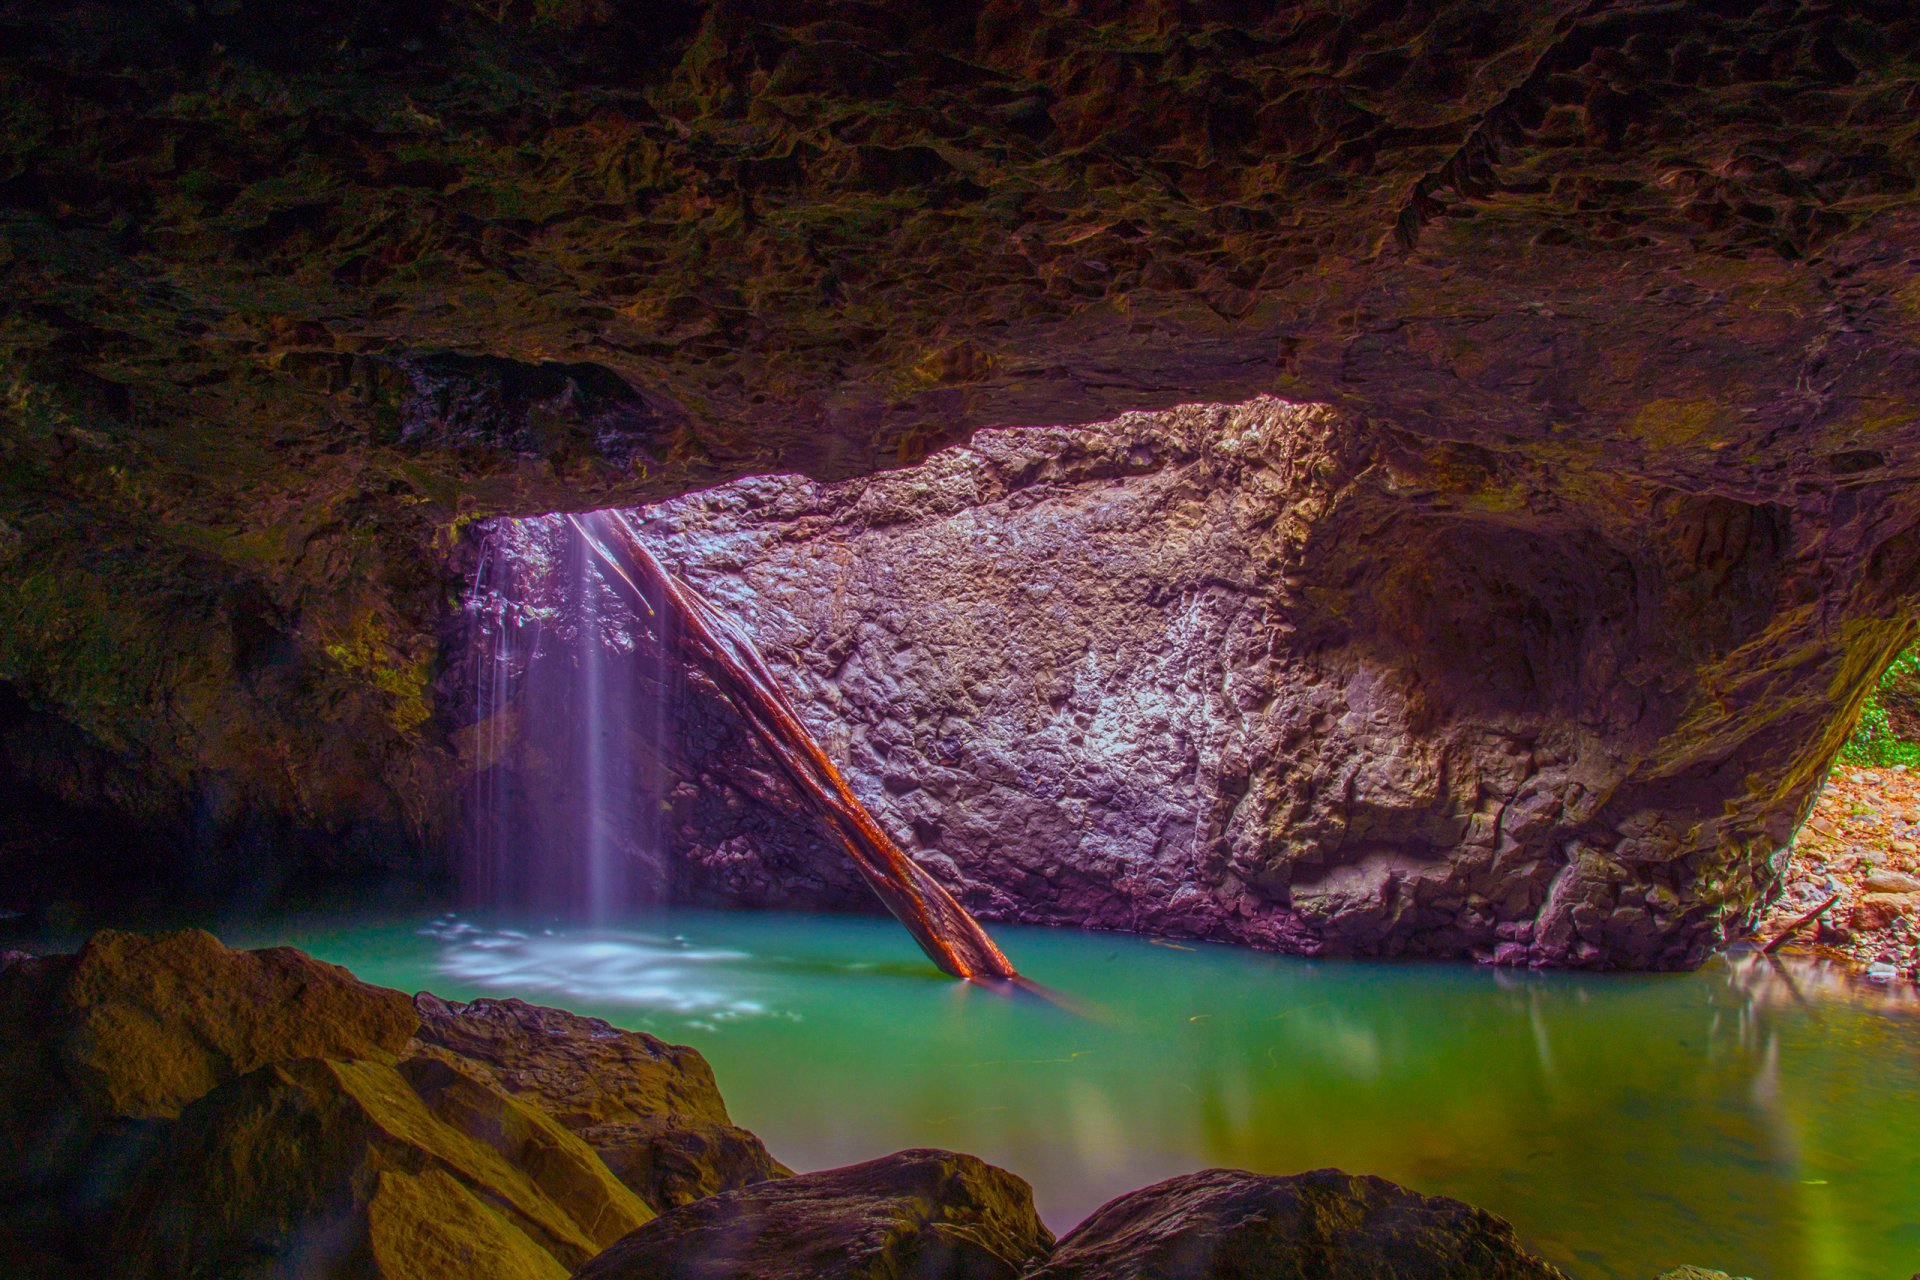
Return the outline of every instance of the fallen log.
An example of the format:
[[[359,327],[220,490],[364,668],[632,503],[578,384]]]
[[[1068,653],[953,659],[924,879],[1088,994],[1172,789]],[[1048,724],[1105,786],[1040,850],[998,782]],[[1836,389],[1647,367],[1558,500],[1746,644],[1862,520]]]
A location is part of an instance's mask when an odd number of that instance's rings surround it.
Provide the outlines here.
[[[608,510],[569,516],[570,523],[616,579],[627,587],[650,616],[663,617],[677,632],[678,648],[715,682],[791,781],[832,830],[872,890],[941,970],[962,979],[1012,979],[1017,971],[974,919],[951,895],[885,833],[799,719],[798,712],[748,637],[693,589],[671,573],[651,554],[622,513]]]
[[[1840,895],[1836,893],[1785,926],[1775,937],[1760,948],[1760,955],[1769,955],[1782,945],[1788,938],[1824,913],[1839,901]]]

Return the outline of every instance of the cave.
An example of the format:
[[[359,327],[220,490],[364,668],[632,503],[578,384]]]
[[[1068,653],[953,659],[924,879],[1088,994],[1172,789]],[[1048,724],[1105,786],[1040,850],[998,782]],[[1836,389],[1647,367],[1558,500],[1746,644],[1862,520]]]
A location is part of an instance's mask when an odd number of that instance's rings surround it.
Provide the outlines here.
[[[1920,17],[1898,2],[916,3],[0,0],[0,1041],[0,1268],[28,1276],[1085,1276],[1361,1275],[1844,1279],[1920,1271],[1920,715]]]

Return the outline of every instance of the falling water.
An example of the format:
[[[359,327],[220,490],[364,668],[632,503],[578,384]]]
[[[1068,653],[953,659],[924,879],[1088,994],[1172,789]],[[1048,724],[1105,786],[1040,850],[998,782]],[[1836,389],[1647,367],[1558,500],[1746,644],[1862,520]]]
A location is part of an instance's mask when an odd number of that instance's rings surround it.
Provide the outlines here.
[[[470,906],[536,910],[604,923],[661,896],[662,784],[659,746],[670,667],[646,625],[609,588],[592,553],[561,517],[491,521],[485,531],[467,607],[471,631],[473,720],[457,739],[469,776],[463,894]]]

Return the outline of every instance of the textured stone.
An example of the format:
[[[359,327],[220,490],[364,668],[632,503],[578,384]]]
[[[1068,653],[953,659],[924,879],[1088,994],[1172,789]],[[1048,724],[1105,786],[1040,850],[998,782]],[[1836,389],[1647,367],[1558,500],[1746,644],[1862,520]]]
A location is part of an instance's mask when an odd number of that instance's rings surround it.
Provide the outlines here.
[[[0,1263],[30,1275],[369,1277],[427,1280],[454,1274],[517,1280],[560,1278],[667,1206],[786,1172],[752,1135],[731,1125],[707,1064],[695,1051],[570,1014],[507,1000],[461,1005],[384,990],[289,949],[237,953],[198,931],[151,936],[101,932],[74,956],[0,956]]]
[[[1061,1239],[1046,1264],[1028,1274],[1031,1280],[1251,1280],[1264,1277],[1311,1277],[1330,1280],[1566,1280],[1557,1269],[1526,1252],[1507,1222],[1450,1199],[1420,1196],[1383,1179],[1323,1170],[1283,1177],[1215,1169],[1177,1177],[1113,1200]]]
[[[136,1119],[168,1118],[221,1083],[271,1062],[310,1057],[396,1061],[416,1029],[417,1019],[404,994],[361,982],[340,966],[320,962],[291,947],[235,952],[202,930],[150,935],[113,931],[98,932],[76,954],[57,999],[60,1065],[91,1107],[112,1115]]]
[[[1849,925],[1853,930],[1864,932],[1883,929],[1895,921],[1904,918],[1920,918],[1920,893],[1868,893],[1861,896],[1855,904],[1849,918]]]
[[[645,1033],[617,1029],[604,1021],[510,999],[452,1003],[423,992],[415,998],[421,1028],[409,1054],[415,1059],[442,1062],[552,1116],[588,1143],[621,1181],[657,1210],[789,1173],[753,1134],[731,1123],[708,1064],[695,1049],[667,1043]]]
[[[1901,895],[1920,893],[1920,878],[1906,872],[1880,868],[1869,873],[1862,884],[1868,893]]]
[[[112,1253],[124,1275],[156,1277],[274,1276],[285,1277],[433,1276],[447,1259],[465,1260],[479,1276],[561,1276],[653,1216],[650,1210],[612,1176],[587,1146],[550,1118],[468,1079],[444,1063],[414,1059],[399,1068],[377,1063],[306,1059],[267,1067],[222,1086],[188,1109],[122,1203]]]
[[[727,1123],[728,1117],[708,1062],[693,1048],[669,1044],[643,1032],[621,1030],[602,1020],[512,999],[481,999],[462,1005],[423,992],[413,1000],[420,1024],[411,1054],[452,1061],[502,1091],[531,1102],[570,1128],[668,1115]]]
[[[1823,773],[1850,673],[1872,664],[1876,638],[1806,611],[1801,602],[1856,569],[1871,543],[1767,507],[1692,497],[1616,475],[1541,470],[1515,456],[1424,444],[1331,410],[1269,402],[1128,416],[1096,427],[987,432],[916,467],[830,486],[790,477],[752,479],[643,510],[643,534],[667,561],[749,628],[867,805],[985,917],[1215,938],[1312,953],[1475,955],[1505,964],[1687,966],[1745,928],[1776,885],[1776,859]],[[635,866],[629,880],[647,893],[759,906],[860,908],[867,896],[841,854],[799,819],[778,774],[707,686],[689,679],[635,704],[633,755],[661,751],[639,729],[667,721],[665,802],[667,867]],[[514,586],[552,650],[581,633],[566,604],[562,521],[499,527],[527,571]],[[530,725],[494,761],[530,809],[523,845],[579,801],[540,725]],[[659,685],[646,628],[611,592],[599,599],[637,690]]]
[[[912,1280],[1013,1280],[1044,1255],[1053,1238],[1036,1217],[1026,1182],[970,1156],[935,1150],[910,1150],[853,1166],[774,1181],[708,1198],[673,1210],[608,1249],[575,1275],[581,1280]]]
[[[1385,484],[1355,540],[1404,516],[1438,565],[1429,600],[1458,599],[1460,665],[1519,634],[1498,603],[1528,583],[1467,581],[1501,523],[1606,501],[1596,475],[1643,487],[1649,542],[1700,550],[1692,589],[1737,601],[1761,587],[1719,577],[1751,541],[1780,540],[1782,564],[1841,558],[1824,579],[1786,574],[1780,606],[1852,639],[1829,702],[1834,727],[1907,628],[1920,549],[1920,314],[1913,287],[1920,29],[1910,4],[1655,2],[1085,6],[1006,0],[975,6],[534,3],[500,7],[357,0],[209,5],[0,3],[0,74],[12,105],[0,158],[0,773],[21,802],[0,816],[0,882],[40,898],[178,883],[275,889],[287,875],[431,870],[448,843],[453,795],[468,772],[436,689],[450,543],[471,518],[643,501],[755,472],[836,478],[910,462],[978,427],[1095,421],[1123,410],[1278,394],[1364,417],[1435,461],[1408,490]],[[1616,672],[1613,701],[1695,697],[1703,743],[1772,695],[1784,651],[1763,654],[1755,680],[1650,658]],[[1620,574],[1577,555],[1586,533],[1527,526],[1522,558],[1551,584]],[[1714,611],[1701,607],[1645,645],[1718,646]],[[1525,469],[1524,488],[1483,489],[1488,467]],[[1640,751],[1612,710],[1597,731]],[[1682,771],[1710,770],[1723,753],[1705,744]],[[1459,531],[1433,495],[1476,512]],[[1578,883],[1555,901],[1601,910]],[[1330,906],[1371,891],[1330,883]]]
[[[80,1163],[95,1163],[99,1183],[143,1141],[127,1123],[169,1119],[217,1085],[274,1061],[320,1056],[394,1062],[414,1031],[418,1019],[405,995],[361,982],[346,971],[285,947],[248,952],[230,950],[202,930],[151,935],[102,930],[73,955],[17,961],[0,970],[0,1187],[59,1181]],[[109,1149],[96,1160],[82,1154],[99,1141]]]

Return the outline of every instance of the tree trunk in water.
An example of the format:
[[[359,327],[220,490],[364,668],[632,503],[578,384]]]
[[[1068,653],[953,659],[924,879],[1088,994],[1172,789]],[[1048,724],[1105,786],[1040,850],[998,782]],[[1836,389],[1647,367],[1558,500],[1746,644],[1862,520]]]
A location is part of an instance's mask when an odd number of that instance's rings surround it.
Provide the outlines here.
[[[828,823],[874,892],[941,970],[964,979],[1008,979],[1016,976],[1013,966],[969,913],[882,830],[799,719],[798,713],[747,636],[686,584],[669,573],[647,549],[621,512],[603,511],[568,517],[590,548],[651,614],[664,614],[679,626],[681,647],[723,691],[800,792]]]

